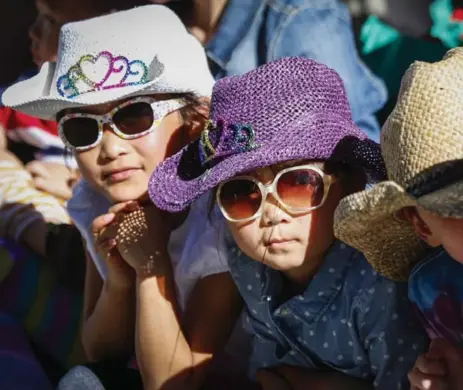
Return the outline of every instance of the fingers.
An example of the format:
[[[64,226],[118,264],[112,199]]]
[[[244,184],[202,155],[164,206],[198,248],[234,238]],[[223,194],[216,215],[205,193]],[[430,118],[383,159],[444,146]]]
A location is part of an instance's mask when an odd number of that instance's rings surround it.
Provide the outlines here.
[[[125,202],[119,203],[113,206],[109,209],[109,213],[117,214],[123,211],[126,212],[130,212],[136,210],[139,206],[137,202],[135,201],[127,201]]]
[[[52,195],[66,200],[70,199],[72,195],[72,189],[68,186],[66,182],[59,182],[48,179],[45,179],[41,177],[34,177],[34,184],[37,189]]]
[[[99,235],[102,230],[108,226],[113,222],[114,222],[115,218],[116,217],[114,213],[109,213],[98,217],[93,221],[92,226],[92,231],[94,235]]]
[[[448,381],[447,383],[446,377],[430,376],[431,375],[421,373],[419,370],[415,369],[409,373],[408,376],[411,386],[411,390],[450,390],[448,386]]]
[[[40,177],[48,179],[49,179],[53,178],[51,174],[44,164],[38,161],[32,161],[26,165],[26,170],[34,177]]]
[[[446,375],[447,371],[445,363],[441,359],[437,359],[429,358],[428,355],[420,355],[416,361],[415,366],[421,373],[431,375]]]
[[[104,239],[98,240],[97,245],[97,246],[102,253],[103,253],[105,257],[109,258],[112,254],[111,252],[116,248],[117,244],[116,240],[114,238],[110,238],[108,239]]]
[[[425,355],[421,355],[417,360],[413,369],[408,375],[411,386],[411,390],[449,390],[448,385],[448,378],[445,365],[440,361],[432,359],[427,359]]]
[[[428,358],[437,359],[443,359],[448,362],[452,361],[455,362],[462,362],[463,358],[462,354],[459,348],[454,345],[446,340],[442,339],[436,339],[431,342],[427,356]]]

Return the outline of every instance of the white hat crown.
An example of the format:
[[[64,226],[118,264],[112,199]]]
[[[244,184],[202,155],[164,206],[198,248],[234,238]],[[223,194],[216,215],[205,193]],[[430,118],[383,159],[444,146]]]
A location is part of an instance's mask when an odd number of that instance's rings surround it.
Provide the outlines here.
[[[139,94],[174,93],[192,92],[200,96],[210,96],[214,80],[208,68],[206,53],[200,43],[190,34],[177,16],[167,7],[160,5],[149,5],[65,25],[61,29],[56,64],[45,63],[37,76],[15,85],[7,90],[3,98],[4,104],[24,112],[47,119],[56,115],[60,110],[75,106],[100,104]]]

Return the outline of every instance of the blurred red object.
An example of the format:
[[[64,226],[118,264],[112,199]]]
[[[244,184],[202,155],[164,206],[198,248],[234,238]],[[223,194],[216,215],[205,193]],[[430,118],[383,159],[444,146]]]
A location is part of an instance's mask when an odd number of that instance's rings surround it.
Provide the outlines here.
[[[452,20],[456,21],[457,22],[463,22],[463,8],[456,8],[453,13],[452,16]]]

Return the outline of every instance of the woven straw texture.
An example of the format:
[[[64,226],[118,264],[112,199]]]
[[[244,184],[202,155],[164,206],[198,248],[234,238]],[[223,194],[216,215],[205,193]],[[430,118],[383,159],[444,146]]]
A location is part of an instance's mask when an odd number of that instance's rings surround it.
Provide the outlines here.
[[[158,166],[149,183],[149,194],[154,203],[160,208],[173,212],[182,210],[201,195],[221,182],[240,173],[290,160],[326,160],[331,158],[363,166],[372,178],[383,177],[385,172],[378,144],[368,140],[354,124],[341,78],[335,71],[314,61],[303,58],[284,58],[265,65],[244,75],[226,78],[218,81],[213,90],[210,119],[212,124],[205,129],[201,138]]]
[[[381,141],[382,152],[390,181],[381,183],[369,190],[348,197],[342,200],[335,214],[335,233],[340,239],[362,251],[375,269],[390,278],[401,280],[407,279],[411,268],[421,257],[426,247],[417,237],[411,225],[407,222],[398,220],[393,216],[403,207],[420,205],[442,216],[456,216],[463,217],[462,192],[462,183],[458,182],[424,195],[415,197],[410,189],[417,185],[438,180],[442,167],[447,167],[463,159],[463,66],[463,49],[454,49],[449,51],[442,61],[432,64],[418,62],[412,65],[403,78],[398,104],[384,125]]]

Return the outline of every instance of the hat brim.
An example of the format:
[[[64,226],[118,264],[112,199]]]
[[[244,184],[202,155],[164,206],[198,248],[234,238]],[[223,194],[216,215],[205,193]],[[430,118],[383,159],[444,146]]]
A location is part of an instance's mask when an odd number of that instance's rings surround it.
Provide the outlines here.
[[[48,90],[55,71],[55,63],[45,63],[37,75],[29,79],[17,83],[8,88],[2,95],[2,102],[4,105],[32,116],[47,120],[55,120],[58,113],[66,109],[77,108],[87,106],[104,104],[135,96],[163,93],[183,93],[190,92],[198,94],[198,91],[191,91],[171,86],[167,90],[162,81],[163,75],[144,84],[133,85],[86,93],[71,99],[59,96],[55,96],[43,95],[43,91]]]
[[[418,199],[418,204],[427,210],[442,217],[451,218],[463,218],[463,181],[459,181],[443,188],[437,191],[435,191]]]
[[[293,135],[298,141],[297,145],[289,145],[286,137],[282,136],[268,145],[263,145],[254,150],[229,156],[218,162],[208,170],[200,164],[199,157],[199,140],[195,141],[180,152],[163,162],[157,167],[150,180],[148,187],[150,198],[157,207],[170,212],[178,212],[183,210],[203,194],[215,187],[220,183],[240,174],[259,168],[293,160],[305,160],[324,161],[332,156],[327,154],[324,142],[326,133],[325,127],[320,125],[321,122],[326,126],[336,125],[339,131],[335,134],[337,138],[331,142],[335,145],[339,145],[343,140],[343,151],[347,150],[353,154],[358,150],[358,142],[375,146],[364,156],[381,155],[378,145],[369,140],[364,140],[351,135],[361,133],[358,129],[350,120],[342,120],[332,115],[328,117],[319,115],[312,118],[312,123],[294,122],[292,127],[284,130]],[[341,158],[348,160],[348,155]]]
[[[429,247],[417,235],[412,224],[396,217],[397,212],[405,207],[420,206],[434,213],[444,217],[463,217],[462,195],[463,183],[457,183],[417,199],[407,194],[403,188],[393,181],[387,181],[378,184],[372,188],[346,197],[340,203],[335,213],[335,221],[334,226],[335,234],[338,238],[361,251],[375,270],[393,280],[407,280],[411,269],[421,258]]]

